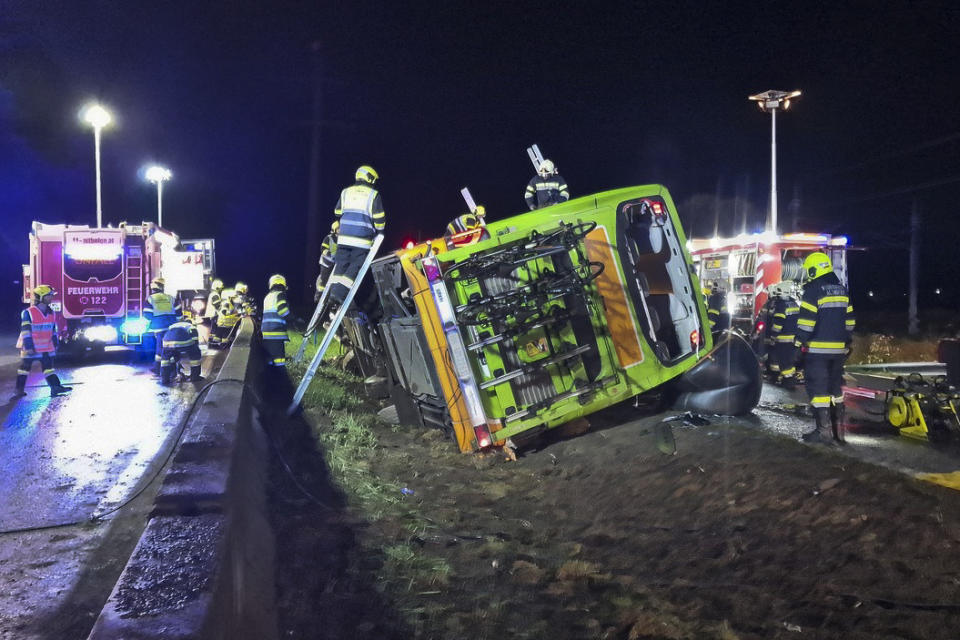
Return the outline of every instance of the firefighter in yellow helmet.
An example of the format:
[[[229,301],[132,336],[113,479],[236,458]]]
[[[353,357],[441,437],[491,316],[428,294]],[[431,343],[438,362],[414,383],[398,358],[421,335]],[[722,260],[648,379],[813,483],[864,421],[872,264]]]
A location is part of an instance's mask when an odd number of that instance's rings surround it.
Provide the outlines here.
[[[379,192],[374,186],[379,176],[373,168],[365,164],[356,170],[354,184],[343,190],[335,208],[335,218],[340,224],[337,240],[337,251],[328,285],[331,289],[328,295],[334,304],[341,304],[352,287],[362,265],[370,250],[375,236],[385,230],[385,214]]]
[[[330,232],[322,241],[320,261],[320,273],[316,279],[315,288],[314,302],[318,302],[326,286],[334,267],[337,250],[337,238],[340,226],[340,222],[336,220],[332,223]]]
[[[199,337],[195,325],[188,319],[181,317],[169,327],[163,335],[162,342],[161,365],[161,384],[170,384],[173,380],[177,363],[183,359],[188,360],[190,368],[190,382],[198,382],[204,380],[200,374],[201,366],[201,354],[199,346]]]
[[[855,325],[853,307],[850,302],[847,289],[835,274],[829,257],[823,252],[813,252],[805,258],[803,269],[807,281],[804,287],[797,320],[796,345],[805,351],[804,363],[806,388],[814,412],[815,430],[803,435],[805,441],[829,443],[828,423],[834,440],[841,444],[845,443],[843,420],[845,414],[842,389],[844,366]]]
[[[253,300],[249,293],[248,285],[242,281],[238,281],[234,287],[234,305],[241,316],[252,316],[255,312],[255,305]]]
[[[485,218],[486,213],[484,205],[478,205],[473,212],[460,215],[448,224],[444,235],[448,248],[453,248],[477,243],[490,237],[486,229]]]
[[[526,188],[525,197],[526,204],[530,210],[538,209],[569,200],[569,191],[566,181],[559,175],[556,167],[551,160],[545,159],[540,165],[538,172],[529,182]]]
[[[267,353],[267,364],[276,367],[282,367],[286,365],[285,344],[288,339],[286,324],[286,317],[291,313],[286,298],[287,283],[284,275],[276,274],[269,278],[268,285],[269,291],[264,300],[261,327],[261,331],[264,349]]]
[[[12,400],[16,400],[26,395],[25,389],[28,376],[34,362],[39,361],[45,378],[50,388],[51,396],[57,396],[73,390],[69,387],[63,385],[55,372],[53,361],[59,341],[57,330],[56,312],[50,307],[56,292],[50,285],[40,285],[33,289],[33,304],[21,313],[20,331],[16,347],[20,349],[21,361],[17,372],[16,387]]]
[[[155,372],[158,376],[161,372],[162,346],[162,336],[170,326],[179,319],[182,314],[180,302],[172,296],[164,292],[165,281],[161,276],[152,280],[150,284],[150,294],[145,300],[142,314],[148,321],[147,333],[154,339],[155,353]]]

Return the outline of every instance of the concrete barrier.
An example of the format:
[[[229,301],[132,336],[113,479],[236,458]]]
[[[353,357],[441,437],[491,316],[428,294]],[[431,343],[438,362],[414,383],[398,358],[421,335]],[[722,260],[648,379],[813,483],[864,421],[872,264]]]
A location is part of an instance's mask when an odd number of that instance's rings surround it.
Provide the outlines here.
[[[253,415],[252,396],[240,383],[226,382],[212,387],[191,419],[155,499],[154,508],[146,528],[90,634],[88,640],[195,640],[271,640],[277,638],[272,531],[266,516],[265,497],[268,451],[264,435]],[[261,360],[252,321],[245,318],[217,380],[253,380]]]

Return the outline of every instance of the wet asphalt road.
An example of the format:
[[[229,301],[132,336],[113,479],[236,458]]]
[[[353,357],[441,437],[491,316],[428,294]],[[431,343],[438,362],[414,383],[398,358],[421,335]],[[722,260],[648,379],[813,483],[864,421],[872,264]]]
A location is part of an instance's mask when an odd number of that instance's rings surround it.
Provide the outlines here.
[[[913,476],[920,474],[960,472],[960,446],[955,442],[942,447],[903,437],[885,422],[882,391],[875,400],[848,393],[844,394],[849,426],[845,435],[849,445],[843,447],[831,446],[837,453]],[[813,417],[793,415],[792,406],[807,405],[808,399],[802,385],[790,391],[765,383],[760,403],[753,416],[745,419],[748,424],[783,436],[799,439],[801,434],[812,429]],[[850,387],[857,389],[872,388],[879,391],[891,385],[879,378],[849,377]],[[825,445],[809,445],[821,447]]]
[[[96,361],[56,363],[62,382],[75,385],[71,395],[53,399],[36,365],[27,384],[28,396],[16,402],[8,401],[13,392],[18,358],[11,349],[0,354],[0,531],[85,520],[122,503],[160,466],[201,383],[162,387],[150,372],[151,362],[133,359],[128,351],[108,352]],[[139,536],[156,487],[156,482],[142,497],[107,521],[31,532],[0,534],[0,639],[84,638]],[[207,376],[222,363],[224,355],[215,353],[203,359],[203,375]]]

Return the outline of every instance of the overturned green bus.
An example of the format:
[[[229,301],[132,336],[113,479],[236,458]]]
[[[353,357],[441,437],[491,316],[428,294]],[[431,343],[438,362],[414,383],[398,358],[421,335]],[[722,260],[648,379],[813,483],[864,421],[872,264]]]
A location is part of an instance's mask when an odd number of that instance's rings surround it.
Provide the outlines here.
[[[519,444],[527,437],[655,389],[669,391],[675,406],[713,413],[737,414],[750,411],[758,402],[761,382],[758,362],[744,341],[728,335],[714,345],[699,284],[672,199],[664,186],[647,185],[604,192],[489,223],[487,239],[453,249],[441,238],[375,260],[371,268],[378,307],[344,324],[368,375],[374,367],[386,379],[403,420],[447,430],[462,451]]]

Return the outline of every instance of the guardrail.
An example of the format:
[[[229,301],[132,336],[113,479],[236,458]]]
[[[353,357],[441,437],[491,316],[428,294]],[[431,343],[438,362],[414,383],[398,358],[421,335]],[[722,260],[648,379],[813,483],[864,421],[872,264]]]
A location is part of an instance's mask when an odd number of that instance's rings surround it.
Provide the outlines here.
[[[155,501],[149,522],[90,634],[89,640],[205,639],[270,640],[277,638],[274,586],[273,535],[266,516],[265,495],[268,455],[265,437],[253,415],[252,397],[245,384],[231,382],[252,380],[261,361],[252,320],[244,319],[217,380],[188,424]]]

